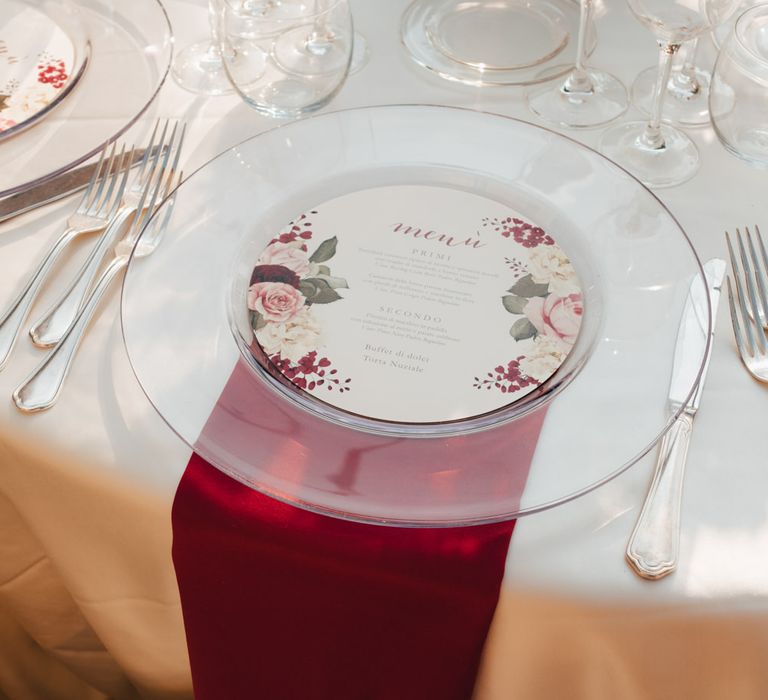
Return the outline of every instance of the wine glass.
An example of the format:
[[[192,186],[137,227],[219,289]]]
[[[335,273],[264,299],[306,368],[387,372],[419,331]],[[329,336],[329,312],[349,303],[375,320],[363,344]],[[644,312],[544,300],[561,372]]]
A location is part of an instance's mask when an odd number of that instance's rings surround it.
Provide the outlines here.
[[[312,76],[332,74],[349,69],[351,59],[348,33],[340,28],[345,23],[337,21],[348,11],[347,3],[336,0],[313,0],[307,16],[306,22],[280,34],[275,41],[272,50],[273,60],[286,73],[302,76]]]
[[[277,118],[296,118],[322,107],[340,90],[347,76],[352,54],[353,33],[351,12],[348,0],[313,0],[309,2],[294,0],[273,0],[269,3],[264,2],[254,11],[245,6],[245,0],[226,0],[223,5],[221,40],[225,69],[232,84],[243,99],[260,113]]]
[[[218,38],[218,13],[216,0],[209,0],[208,4],[209,36],[208,40],[195,43],[183,49],[175,58],[172,65],[172,74],[177,83],[182,87],[194,93],[205,95],[221,95],[233,92],[224,68]]]
[[[626,89],[620,81],[609,73],[591,68],[586,66],[586,37],[594,0],[581,0],[576,62],[573,68],[562,83],[555,87],[549,85],[529,90],[526,96],[530,110],[548,122],[568,127],[588,127],[602,125],[614,120],[626,111],[628,104]],[[551,72],[559,73],[556,69]]]
[[[701,52],[700,36],[682,46],[677,63],[673,68],[667,86],[665,109],[665,121],[681,126],[703,126],[709,124],[708,94],[711,77],[711,72],[703,67],[699,56]],[[631,103],[646,115],[651,113],[657,70],[655,66],[641,72],[634,81],[631,90]]]
[[[303,14],[307,14],[309,6],[305,0],[237,0],[224,0],[231,5],[238,5],[237,11],[240,17],[249,17],[255,19],[262,19],[271,15],[277,17],[286,18],[292,16],[299,17]],[[348,74],[352,74],[362,69],[367,62],[369,54],[368,43],[365,37],[355,29],[354,34],[351,59]],[[313,2],[315,16],[323,13],[323,5],[317,2]],[[324,7],[330,9],[334,2],[326,0]],[[284,44],[287,40],[283,39]]]
[[[682,43],[693,39],[724,21],[737,6],[739,0],[628,0],[629,7],[638,20],[655,34],[660,49],[658,68],[649,120],[624,123],[610,128],[602,136],[598,147],[601,152],[625,168],[650,187],[662,187],[680,184],[694,175],[698,168],[699,160],[698,151],[692,140],[680,130],[661,121],[664,101],[671,72],[672,62]]]
[[[765,116],[768,111],[768,4],[761,4],[753,7],[740,14],[733,28],[723,44],[715,64],[709,99],[712,122],[715,133],[728,151],[756,167],[768,169],[768,122]]]

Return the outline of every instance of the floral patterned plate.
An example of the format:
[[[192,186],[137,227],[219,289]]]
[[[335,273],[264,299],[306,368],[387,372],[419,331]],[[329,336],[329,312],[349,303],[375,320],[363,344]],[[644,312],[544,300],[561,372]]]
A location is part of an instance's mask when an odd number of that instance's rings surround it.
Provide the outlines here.
[[[193,450],[225,473],[262,492],[314,511],[368,522],[432,526],[491,522],[550,508],[604,484],[647,454],[676,418],[666,403],[680,316],[693,278],[702,274],[698,258],[677,222],[650,191],[614,164],[588,148],[551,131],[506,117],[455,108],[411,105],[362,108],[321,115],[287,124],[236,145],[191,175],[176,191],[163,243],[152,255],[131,260],[124,282],[121,311],[127,354],[144,393],[165,421]]]
[[[7,138],[28,127],[45,116],[71,92],[86,69],[90,48],[78,11],[67,2],[4,0],[4,9],[0,31],[0,140]]]
[[[256,341],[273,366],[296,387],[340,409],[374,419],[414,423],[456,421],[502,408],[546,384],[573,349],[581,325],[583,300],[577,273],[564,251],[544,229],[492,199],[446,187],[403,185],[365,189],[338,197],[294,218],[262,251],[251,274],[247,303]]]
[[[5,53],[0,53],[0,88],[4,86],[11,111],[0,112],[0,116],[17,123],[0,133],[0,198],[20,192],[66,171],[96,154],[131,127],[153,102],[169,71],[172,51],[172,30],[161,0],[76,0],[3,0],[0,15],[0,40],[4,41]],[[10,22],[14,24],[33,22],[46,31],[5,32]],[[8,65],[9,55],[18,60]],[[143,134],[137,131],[136,138],[141,141]],[[66,54],[67,39],[70,47]]]

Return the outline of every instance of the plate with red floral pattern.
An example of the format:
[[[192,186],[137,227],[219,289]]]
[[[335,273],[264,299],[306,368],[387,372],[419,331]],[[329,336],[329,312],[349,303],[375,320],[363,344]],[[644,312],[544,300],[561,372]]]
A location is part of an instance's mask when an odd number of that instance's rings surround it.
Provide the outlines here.
[[[411,423],[456,421],[497,410],[539,388],[555,374],[573,348],[581,325],[583,298],[577,273],[566,253],[544,229],[504,203],[470,192],[424,184],[375,187],[341,195],[295,217],[271,240],[255,261],[247,296],[250,322],[260,351],[276,369],[297,388],[340,409],[374,419]],[[409,401],[401,400],[404,385],[408,387]]]
[[[623,170],[594,151],[549,130],[498,115],[448,107],[409,105],[362,108],[317,115],[259,134],[222,153],[186,179],[157,213],[167,224],[162,244],[150,255],[131,259],[124,282],[121,311],[126,352],[143,391],[163,419],[192,449],[221,471],[261,492],[313,511],[367,522],[434,526],[494,522],[553,507],[602,485],[647,455],[676,418],[666,401],[680,319],[692,280],[703,277],[699,260],[683,230],[654,194]]]
[[[154,100],[169,71],[172,51],[172,32],[166,12],[160,0],[133,0],[126,2],[97,0],[3,0],[0,16],[0,197],[19,192],[62,173],[97,153],[131,127]]]
[[[85,71],[89,57],[89,46],[85,29],[75,8],[67,3],[42,3],[5,0],[2,21],[0,25],[0,140],[10,137],[44,117],[65,98],[70,94]]]

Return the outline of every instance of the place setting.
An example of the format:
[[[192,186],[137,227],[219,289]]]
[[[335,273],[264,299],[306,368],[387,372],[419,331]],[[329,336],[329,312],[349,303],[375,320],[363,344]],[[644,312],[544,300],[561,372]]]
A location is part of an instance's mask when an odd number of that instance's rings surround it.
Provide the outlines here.
[[[654,624],[630,629],[645,644],[660,634],[687,650],[697,636],[689,610],[699,610],[707,639],[720,629],[711,608],[731,620],[748,593],[756,620],[768,619],[768,593],[736,544],[726,578],[701,567],[730,542],[763,537],[760,515],[727,501],[716,515],[701,504],[719,483],[710,475],[730,455],[725,384],[757,416],[768,377],[768,255],[762,235],[758,185],[768,161],[766,6],[737,1],[415,0],[375,8],[353,0],[147,0],[126,4],[102,0],[10,0],[0,35],[0,226],[35,237],[34,213],[57,201],[59,216],[22,255],[11,239],[0,261],[18,279],[0,303],[0,372],[8,404],[0,416],[1,518],[20,517],[61,572],[41,572],[40,584],[61,586],[61,614],[115,665],[106,681],[41,647],[53,679],[73,674],[71,698],[94,690],[110,697],[384,697],[509,698],[519,678],[521,697],[563,697],[543,671],[542,641],[574,687],[604,662],[590,654],[589,630],[608,635],[617,617],[647,611]],[[617,634],[605,642],[637,684],[608,679],[605,697],[657,697],[664,683]],[[0,596],[0,641],[38,638],[33,622],[2,623],[20,602]],[[765,482],[754,468],[758,437],[732,457],[756,493]],[[551,635],[520,611],[531,597],[552,610]],[[589,620],[567,651],[562,604]],[[680,678],[681,697],[722,681],[717,667],[697,679]],[[8,579],[21,575],[26,559],[0,538]],[[162,437],[149,465],[136,463],[150,423]],[[626,57],[611,54],[601,40],[632,26]],[[44,523],[47,503],[66,510],[69,496],[78,507],[70,522]],[[251,127],[252,135],[200,164],[202,153]],[[99,417],[99,429],[78,433],[80,407]],[[131,639],[115,634],[129,611],[137,625]],[[762,652],[757,635],[743,641],[746,659]],[[745,666],[746,688],[761,688],[760,674]],[[99,396],[89,393],[82,378],[98,376]],[[91,517],[114,501],[115,517]],[[114,557],[102,567],[88,549]]]

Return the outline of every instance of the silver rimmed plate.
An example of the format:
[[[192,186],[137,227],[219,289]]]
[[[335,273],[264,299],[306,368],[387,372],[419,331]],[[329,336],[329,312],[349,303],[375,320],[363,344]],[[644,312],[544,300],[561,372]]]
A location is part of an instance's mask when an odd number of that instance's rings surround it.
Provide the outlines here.
[[[64,171],[93,155],[128,129],[151,104],[167,76],[172,55],[172,32],[166,12],[159,0],[137,0],[115,3],[104,0],[78,0],[76,14],[91,47],[87,67],[67,97],[31,128],[14,134],[0,141],[0,196],[12,194]],[[29,7],[58,7],[59,15],[63,10],[59,3],[40,0]],[[55,66],[44,77],[59,77]]]
[[[510,518],[557,505],[600,485],[639,460],[667,429],[666,397],[679,318],[691,279],[702,271],[686,234],[654,195],[617,166],[589,149],[553,132],[513,119],[461,109],[427,106],[390,106],[343,111],[296,122],[259,135],[221,154],[188,178],[176,192],[165,241],[151,257],[133,259],[124,282],[122,308],[124,338],[132,366],[148,398],[173,430],[213,465],[254,488],[300,506],[345,518],[404,525],[472,524]],[[486,199],[549,231],[578,271],[585,313],[573,349],[552,377],[521,400],[510,399],[483,413],[463,411],[453,420],[422,421],[358,412],[338,400],[314,396],[291,381],[258,349],[246,303],[255,263],[282,268],[282,283],[301,285],[291,275],[299,257],[259,258],[270,242],[293,230],[289,221],[348,195],[390,193],[392,188],[429,188],[462,201],[467,196]],[[313,242],[306,252],[317,267],[300,275],[333,279],[335,293],[342,297],[362,288],[365,281],[328,243],[321,254],[314,255],[333,236],[340,251],[347,232],[303,238],[301,224],[296,236]],[[406,374],[379,386],[405,405],[419,388]],[[476,373],[479,351],[454,358],[453,372]],[[456,406],[475,389],[456,383],[440,400]],[[507,324],[503,287],[494,303],[481,307]],[[291,312],[290,292],[267,302],[274,313]],[[395,216],[369,214],[384,227],[399,224]],[[511,340],[498,337],[498,351],[506,358]],[[536,287],[518,287],[512,296],[534,295]],[[302,293],[307,299],[316,294],[305,285]],[[361,247],[370,250],[370,239],[361,239]],[[411,367],[425,361],[411,356]]]
[[[90,56],[90,44],[85,27],[77,7],[68,2],[6,0],[0,24],[0,141],[15,135],[46,116],[70,94],[82,77]]]

